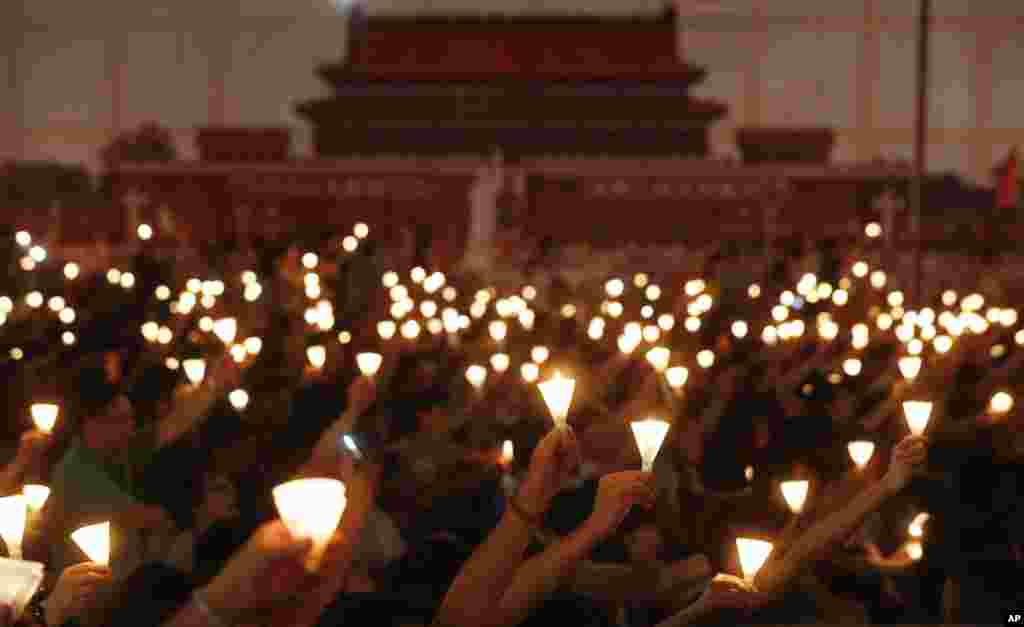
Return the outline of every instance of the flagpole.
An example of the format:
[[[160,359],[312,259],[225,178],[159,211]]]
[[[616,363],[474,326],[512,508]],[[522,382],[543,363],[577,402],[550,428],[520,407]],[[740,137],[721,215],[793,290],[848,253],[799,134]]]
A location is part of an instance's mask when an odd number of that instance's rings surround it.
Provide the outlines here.
[[[914,160],[914,170],[910,193],[912,224],[912,235],[914,239],[914,252],[912,281],[913,301],[918,307],[923,306],[922,281],[922,224],[923,188],[927,162],[928,97],[929,87],[929,53],[931,30],[931,0],[920,0],[917,60],[917,81]]]

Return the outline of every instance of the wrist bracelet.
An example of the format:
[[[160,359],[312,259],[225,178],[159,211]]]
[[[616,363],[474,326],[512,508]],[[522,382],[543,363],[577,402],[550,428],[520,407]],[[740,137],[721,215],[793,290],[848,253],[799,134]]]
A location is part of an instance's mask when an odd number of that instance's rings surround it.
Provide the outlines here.
[[[203,598],[199,590],[192,593],[192,600],[193,604],[210,624],[216,627],[230,627],[229,623],[213,611],[208,604]]]
[[[550,544],[557,539],[557,535],[545,530],[539,516],[535,516],[528,513],[518,502],[518,496],[508,499],[509,509],[527,525],[535,539],[544,545]]]

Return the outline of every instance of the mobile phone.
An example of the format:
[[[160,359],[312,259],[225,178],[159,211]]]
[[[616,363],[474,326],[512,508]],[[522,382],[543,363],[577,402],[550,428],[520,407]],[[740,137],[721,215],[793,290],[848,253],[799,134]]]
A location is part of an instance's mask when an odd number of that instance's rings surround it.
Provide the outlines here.
[[[351,454],[358,462],[366,461],[365,447],[361,445],[360,441],[356,435],[351,433],[345,433],[340,436],[338,442],[339,450],[344,453]]]

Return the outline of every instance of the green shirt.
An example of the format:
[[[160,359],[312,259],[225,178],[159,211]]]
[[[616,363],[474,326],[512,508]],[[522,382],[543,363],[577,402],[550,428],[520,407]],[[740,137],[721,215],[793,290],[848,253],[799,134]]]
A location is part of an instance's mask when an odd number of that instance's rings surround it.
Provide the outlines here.
[[[113,515],[142,503],[137,483],[142,471],[155,452],[156,446],[156,431],[152,428],[142,428],[136,433],[132,442],[114,463],[103,460],[78,437],[52,471],[49,509],[55,520],[55,532],[60,535],[53,538],[51,568],[62,570],[68,566],[84,561],[85,557],[70,539],[70,533],[81,527],[110,520]],[[133,535],[115,527],[112,531],[112,564],[117,556],[131,557],[125,553],[135,553],[139,548]]]

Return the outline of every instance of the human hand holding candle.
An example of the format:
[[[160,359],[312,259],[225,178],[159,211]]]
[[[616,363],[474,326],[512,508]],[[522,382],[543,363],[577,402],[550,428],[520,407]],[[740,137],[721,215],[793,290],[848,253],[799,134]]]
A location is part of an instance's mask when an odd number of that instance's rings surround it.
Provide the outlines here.
[[[642,421],[632,421],[631,427],[642,461],[642,472],[652,472],[653,464],[664,442],[670,426],[668,422],[654,418],[649,418]]]
[[[110,522],[106,522],[83,527],[71,533],[71,538],[75,543],[88,557],[91,561],[104,566],[108,566],[110,557]]]
[[[567,418],[572,401],[575,387],[575,380],[563,377],[557,370],[552,378],[537,385],[551,414],[557,429],[564,430],[568,427]]]
[[[890,466],[883,480],[884,485],[892,492],[898,492],[904,488],[922,467],[927,457],[927,448],[925,439],[920,436],[908,436],[897,445],[893,451]]]
[[[517,498],[520,507],[537,519],[546,512],[552,500],[571,477],[581,463],[579,445],[575,435],[570,431],[552,430],[543,437],[534,449],[528,469]]]
[[[279,603],[292,600],[309,582],[302,560],[310,553],[313,542],[309,537],[298,538],[282,520],[275,520],[260,527],[246,544],[230,559],[222,571],[204,588],[197,591],[197,596],[203,600],[214,614],[229,624],[250,624],[245,620],[250,617],[260,624]]]
[[[71,618],[80,615],[96,602],[99,590],[105,584],[111,581],[111,572],[108,566],[92,562],[84,562],[68,567],[62,572],[45,604],[45,617],[48,625],[62,625]]]
[[[584,524],[584,529],[598,538],[603,539],[614,533],[635,504],[649,510],[654,507],[655,493],[651,485],[651,476],[650,472],[624,471],[604,476],[600,479],[593,512]]]
[[[307,569],[314,573],[317,569],[329,542],[339,524],[346,505],[345,485],[339,480],[324,478],[294,480],[277,486],[273,491],[274,501],[283,522],[294,537],[298,539],[310,539],[312,544],[306,563]]]

